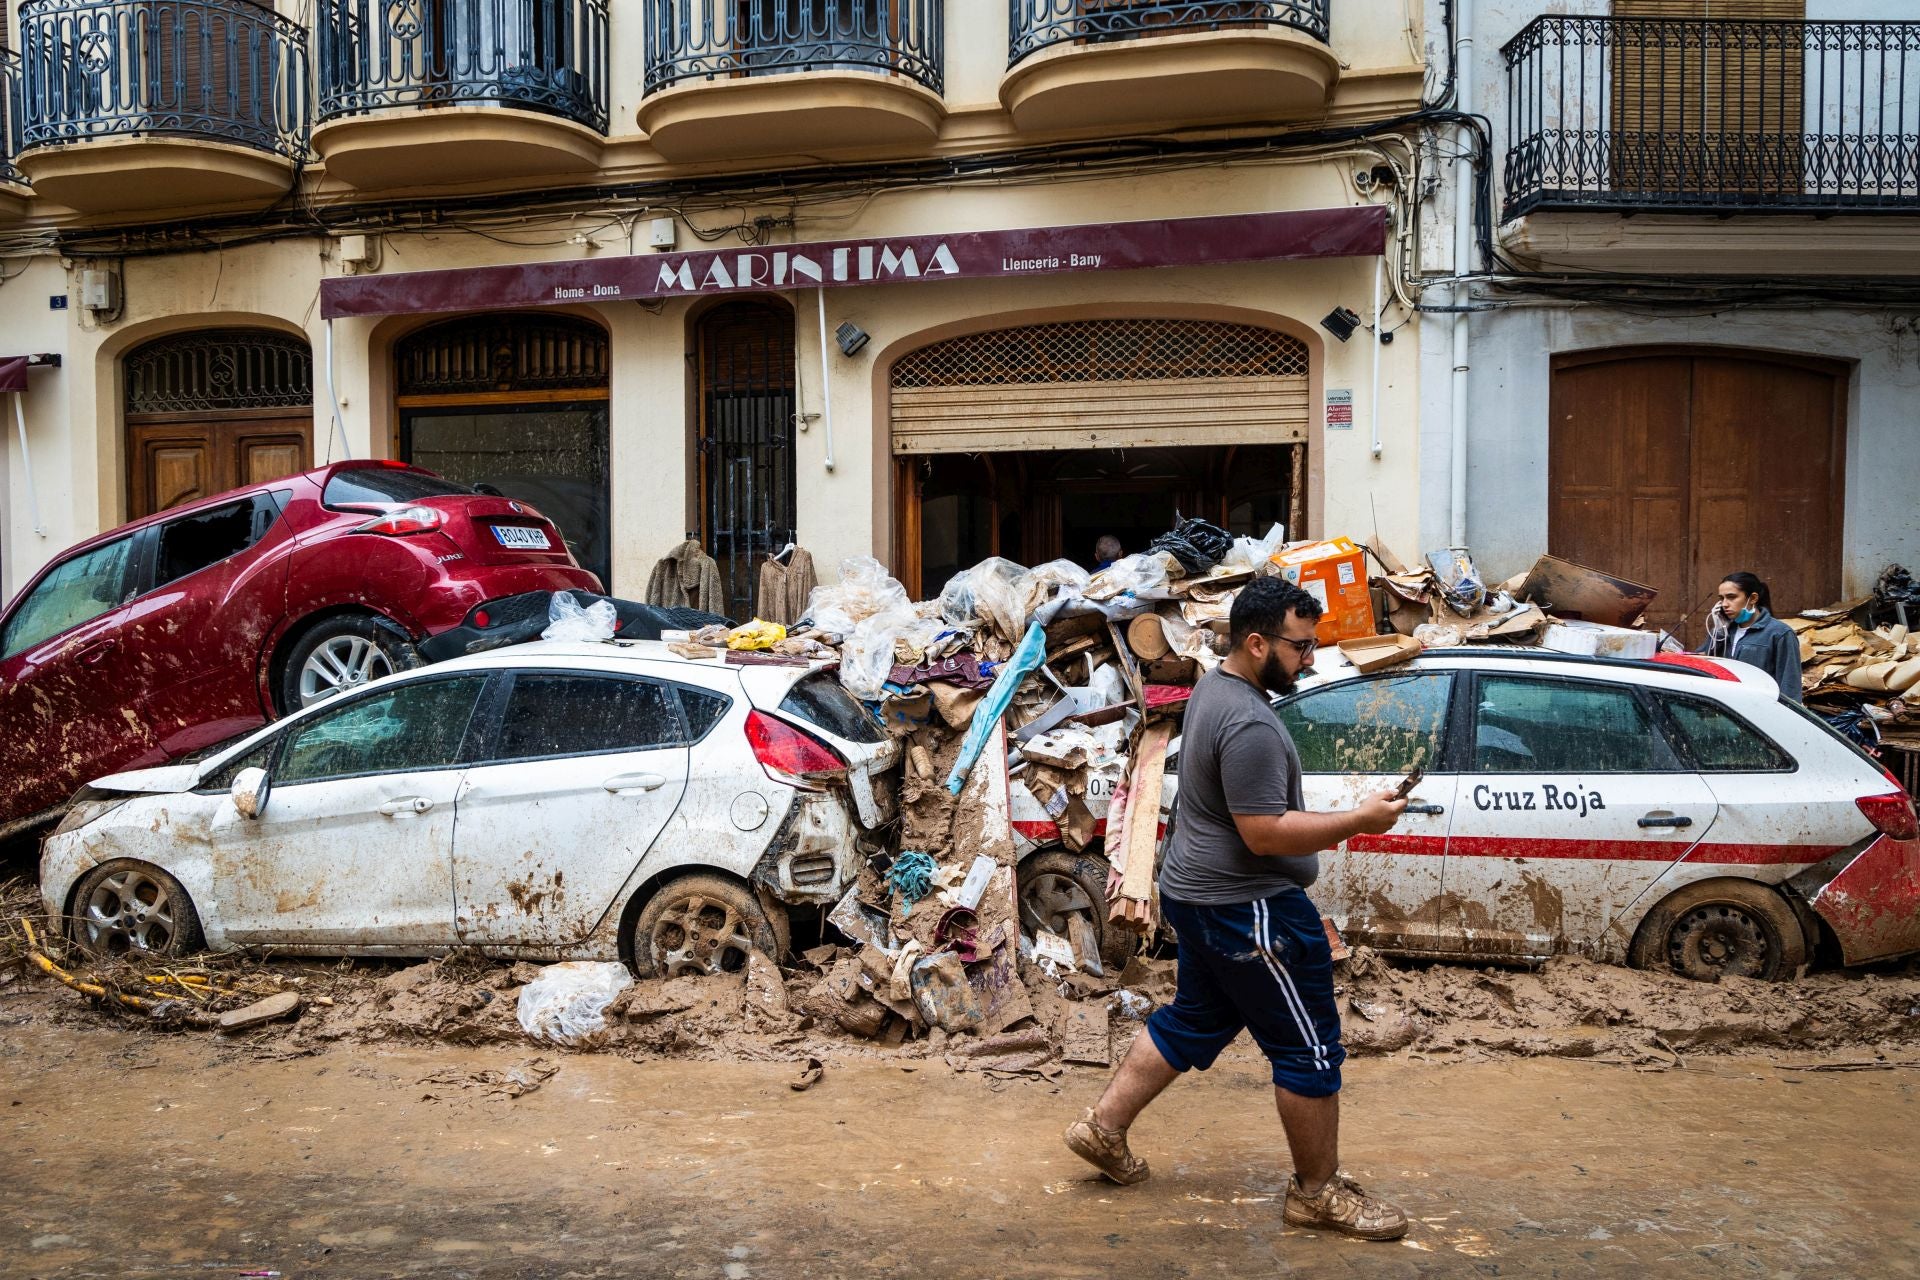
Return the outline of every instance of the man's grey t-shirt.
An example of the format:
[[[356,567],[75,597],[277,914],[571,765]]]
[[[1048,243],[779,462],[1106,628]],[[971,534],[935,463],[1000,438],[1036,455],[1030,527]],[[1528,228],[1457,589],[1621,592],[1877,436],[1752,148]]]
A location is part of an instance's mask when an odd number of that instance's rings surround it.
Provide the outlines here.
[[[1184,715],[1178,763],[1178,800],[1173,834],[1162,865],[1159,886],[1164,897],[1197,905],[1239,904],[1310,886],[1318,875],[1318,854],[1293,857],[1256,856],[1240,837],[1232,815],[1279,815],[1297,806],[1303,788],[1299,755],[1262,689],[1219,668],[1199,680]]]

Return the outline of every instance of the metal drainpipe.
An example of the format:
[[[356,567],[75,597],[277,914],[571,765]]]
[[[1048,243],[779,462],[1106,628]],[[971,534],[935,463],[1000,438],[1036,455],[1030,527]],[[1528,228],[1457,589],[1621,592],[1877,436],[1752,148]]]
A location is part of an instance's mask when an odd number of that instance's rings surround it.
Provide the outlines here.
[[[824,288],[816,290],[820,344],[820,358],[822,375],[823,415],[825,438],[825,470],[832,473],[835,469],[833,427],[828,348],[828,336],[824,306]]]
[[[1454,312],[1451,323],[1452,365],[1451,369],[1449,543],[1455,547],[1467,547],[1467,454],[1468,376],[1470,365],[1470,315],[1463,310]],[[1475,139],[1464,124],[1458,134],[1461,156],[1455,163],[1454,219],[1454,274],[1458,278],[1452,292],[1455,306],[1464,308],[1471,300],[1471,289],[1465,280],[1473,250],[1473,169],[1470,154]],[[1474,111],[1474,76],[1473,19],[1477,0],[1459,0],[1456,33],[1457,103],[1461,111]]]

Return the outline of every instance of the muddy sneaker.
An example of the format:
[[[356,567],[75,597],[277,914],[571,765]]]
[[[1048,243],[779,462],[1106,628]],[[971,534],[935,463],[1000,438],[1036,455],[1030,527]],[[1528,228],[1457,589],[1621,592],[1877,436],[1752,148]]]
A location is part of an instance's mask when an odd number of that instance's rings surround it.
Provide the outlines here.
[[[1354,1180],[1337,1172],[1316,1196],[1308,1197],[1296,1177],[1290,1180],[1283,1212],[1285,1222],[1292,1226],[1323,1229],[1363,1239],[1381,1241],[1397,1239],[1407,1233],[1408,1221],[1404,1212],[1390,1202],[1365,1192]]]
[[[1104,1128],[1096,1123],[1093,1109],[1088,1109],[1083,1118],[1069,1125],[1065,1132],[1065,1141],[1069,1149],[1099,1169],[1105,1177],[1122,1185],[1132,1185],[1143,1181],[1150,1175],[1147,1162],[1133,1155],[1127,1146],[1126,1131]]]

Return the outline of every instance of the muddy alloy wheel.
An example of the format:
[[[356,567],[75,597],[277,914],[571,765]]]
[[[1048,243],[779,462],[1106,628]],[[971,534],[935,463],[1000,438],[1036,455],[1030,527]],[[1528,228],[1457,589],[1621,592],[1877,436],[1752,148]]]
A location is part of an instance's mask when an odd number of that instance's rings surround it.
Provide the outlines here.
[[[199,949],[200,931],[197,915],[186,892],[172,876],[149,865],[117,860],[91,870],[76,888],[71,934],[83,950],[100,957],[138,953],[175,958]]]
[[[1108,922],[1105,907],[1108,864],[1102,859],[1057,849],[1040,851],[1024,861],[1019,868],[1020,919],[1023,930],[1030,937],[1037,924],[1062,937],[1069,937],[1069,921],[1075,916],[1086,917],[1092,924],[1101,954],[1101,964],[1111,973],[1122,969],[1135,950],[1136,940],[1130,933]]]
[[[1806,960],[1806,942],[1801,926],[1787,902],[1775,890],[1751,881],[1715,880],[1696,883],[1677,891],[1651,910],[1636,934],[1630,959],[1635,968],[1666,968],[1691,980],[1714,981],[1730,976],[1770,980],[1790,979]]]
[[[344,616],[325,619],[303,634],[288,655],[280,699],[283,714],[361,687],[373,679],[421,665],[418,655],[409,638],[398,626],[381,617]]]
[[[753,892],[747,887],[715,875],[690,875],[667,883],[649,901],[636,922],[633,943],[634,965],[642,977],[670,977],[730,973],[744,971],[750,950],[757,948],[776,961],[784,950],[781,934]]]

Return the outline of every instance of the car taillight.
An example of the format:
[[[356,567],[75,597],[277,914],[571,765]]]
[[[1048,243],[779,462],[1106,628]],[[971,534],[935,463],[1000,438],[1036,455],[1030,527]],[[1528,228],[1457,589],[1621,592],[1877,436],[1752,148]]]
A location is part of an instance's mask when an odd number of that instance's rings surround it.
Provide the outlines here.
[[[1858,798],[1855,802],[1862,813],[1877,831],[1894,840],[1907,841],[1920,838],[1920,821],[1911,798],[1902,790],[1897,789],[1889,793]]]
[[[745,726],[746,734],[756,759],[774,780],[788,782],[799,779],[820,780],[845,774],[846,762],[821,742],[780,720],[756,710],[748,715]]]
[[[399,536],[435,531],[446,524],[447,516],[437,509],[420,506],[404,506],[392,510],[355,528],[354,532]]]
[[[491,624],[491,617],[488,611],[484,609],[479,609],[473,615],[472,620],[474,625],[481,628],[488,628]]]

